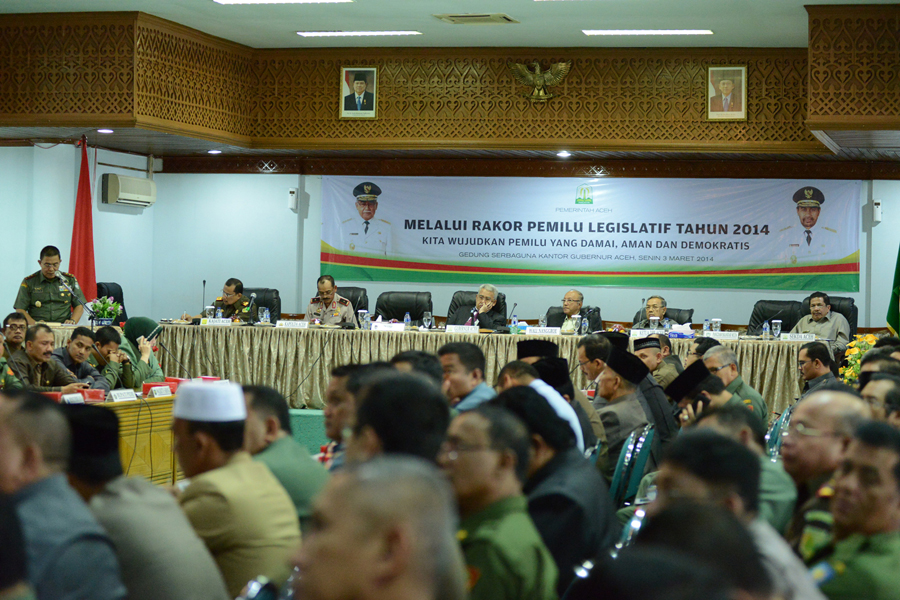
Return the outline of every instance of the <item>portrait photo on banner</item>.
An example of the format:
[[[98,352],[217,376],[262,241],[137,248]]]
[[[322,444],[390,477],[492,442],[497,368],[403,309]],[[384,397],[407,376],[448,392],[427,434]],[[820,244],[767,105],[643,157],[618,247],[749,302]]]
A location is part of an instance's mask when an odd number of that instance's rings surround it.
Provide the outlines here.
[[[340,119],[377,119],[377,69],[373,67],[341,67],[341,92]]]
[[[747,66],[709,66],[707,74],[707,120],[724,121],[747,120]]]

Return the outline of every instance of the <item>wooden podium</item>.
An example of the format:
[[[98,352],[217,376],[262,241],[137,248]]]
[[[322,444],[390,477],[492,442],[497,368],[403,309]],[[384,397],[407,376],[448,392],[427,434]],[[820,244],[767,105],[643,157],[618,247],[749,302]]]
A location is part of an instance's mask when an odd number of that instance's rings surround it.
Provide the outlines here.
[[[156,484],[171,485],[184,476],[178,472],[173,451],[172,415],[174,396],[120,402],[109,402],[102,405],[112,410],[118,415],[120,423],[120,454],[125,475],[139,475]]]

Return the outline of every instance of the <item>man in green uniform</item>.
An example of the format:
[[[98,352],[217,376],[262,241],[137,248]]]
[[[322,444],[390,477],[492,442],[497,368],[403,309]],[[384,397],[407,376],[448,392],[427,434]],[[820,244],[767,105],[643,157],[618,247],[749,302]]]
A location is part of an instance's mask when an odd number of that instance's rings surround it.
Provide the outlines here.
[[[329,476],[324,466],[311,457],[308,450],[293,440],[288,406],[283,396],[274,389],[264,386],[243,386],[244,396],[247,406],[247,418],[245,426],[244,449],[252,455],[255,460],[266,464],[288,493],[294,503],[302,532],[306,531],[310,523],[313,500],[326,484]]]
[[[758,422],[756,426],[766,430],[766,424],[759,413],[753,410],[751,406],[738,396],[726,391],[724,382],[709,371],[702,361],[698,360],[691,364],[665,389],[665,393],[682,409],[679,420],[682,427],[690,424],[694,420],[699,406],[708,407],[741,406],[750,412]]]
[[[25,348],[17,351],[13,356],[11,362],[11,367],[15,372],[20,374],[24,385],[28,389],[40,392],[60,392],[64,394],[73,393],[80,389],[88,388],[89,384],[78,382],[73,374],[68,371],[58,362],[52,359],[52,355],[54,347],[54,335],[51,329],[43,324],[37,324],[28,329],[25,339]]]
[[[28,276],[22,282],[14,306],[15,310],[25,316],[29,326],[38,321],[73,324],[78,322],[84,312],[81,303],[85,302],[85,297],[75,277],[71,274],[59,271],[61,262],[59,249],[53,246],[46,246],[41,250],[39,263],[40,271]]]
[[[306,311],[306,320],[316,319],[325,325],[334,325],[348,322],[356,324],[356,319],[353,307],[349,300],[338,295],[334,279],[329,275],[323,275],[317,281],[318,296],[311,299]]]
[[[258,307],[255,300],[251,302],[251,298],[243,294],[243,285],[240,279],[229,278],[223,287],[222,295],[216,298],[212,306],[217,310],[222,309],[222,318],[229,318],[236,321],[249,322],[258,322]],[[182,318],[186,320],[201,318],[206,315],[200,315],[192,317],[186,314]]]
[[[95,333],[95,342],[93,350],[88,358],[88,362],[100,371],[101,375],[109,382],[110,389],[134,388],[134,373],[127,355],[119,349],[122,342],[119,332],[111,326],[105,326],[98,329]]]
[[[12,354],[23,346],[25,334],[28,326],[27,321],[24,315],[18,312],[14,312],[4,317],[2,334],[5,336],[5,342],[2,349],[2,356],[8,360],[11,358]]]
[[[0,390],[7,389],[19,389],[23,387],[22,383],[15,374],[5,357],[0,356]],[[4,338],[2,333],[0,333],[0,345],[2,345]]]
[[[768,424],[769,416],[768,405],[759,393],[753,388],[744,382],[740,375],[735,353],[729,347],[718,345],[708,350],[703,356],[703,361],[709,371],[719,377],[726,386],[726,391],[738,397],[758,415],[762,418],[764,424]]]
[[[519,419],[506,410],[496,406],[481,406],[457,416],[452,422],[439,461],[447,474],[456,495],[462,521],[458,534],[468,570],[470,600],[556,600],[557,567],[527,512],[527,501],[521,492],[529,463],[530,441],[527,428]]]
[[[831,506],[834,522],[834,542],[813,559],[811,573],[820,586],[821,591],[831,600],[848,599],[885,600],[898,598],[897,574],[900,567],[900,458],[900,433],[884,423],[869,422],[858,428],[836,472],[833,498]]]

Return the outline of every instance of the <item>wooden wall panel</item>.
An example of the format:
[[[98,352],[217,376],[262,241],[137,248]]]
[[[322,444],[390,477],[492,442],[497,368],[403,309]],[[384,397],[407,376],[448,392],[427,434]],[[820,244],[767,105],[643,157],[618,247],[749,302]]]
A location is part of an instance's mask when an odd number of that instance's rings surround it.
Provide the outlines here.
[[[810,39],[808,49],[810,74],[808,95],[809,99],[809,126],[813,129],[900,128],[900,4],[888,5],[850,6],[808,6]]]
[[[34,15],[5,15],[0,22],[0,105],[0,118],[4,124],[21,126],[63,122],[74,125],[90,122],[127,122],[133,118],[134,84],[134,30],[132,24],[136,13],[84,13],[76,15],[41,15],[38,20]]]

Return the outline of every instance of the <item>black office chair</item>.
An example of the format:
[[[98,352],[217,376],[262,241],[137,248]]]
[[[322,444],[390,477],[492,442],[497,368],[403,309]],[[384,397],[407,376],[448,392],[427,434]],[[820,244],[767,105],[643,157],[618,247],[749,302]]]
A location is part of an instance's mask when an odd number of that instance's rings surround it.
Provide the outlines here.
[[[457,291],[454,294],[449,305],[447,323],[453,323],[452,317],[457,313],[460,308],[474,306],[476,302],[477,291]],[[504,325],[507,321],[507,310],[506,297],[504,293],[498,293],[496,303],[489,313],[501,314]]]
[[[406,312],[410,313],[413,325],[421,325],[423,317],[425,312],[433,312],[432,296],[430,292],[383,292],[377,299],[375,307],[375,318],[381,316],[384,321],[392,319],[403,320]]]
[[[349,286],[342,286],[338,288],[338,294],[350,301],[355,313],[360,310],[364,310],[368,311],[369,307],[369,301],[366,288]]]
[[[763,322],[779,318],[782,322],[781,332],[790,332],[803,316],[801,309],[801,303],[797,301],[767,300],[760,300],[755,303],[748,325],[748,335],[761,335]]]
[[[829,296],[832,311],[842,314],[848,321],[850,328],[850,340],[857,334],[858,326],[858,309],[853,298],[847,297]],[[810,297],[806,297],[802,302],[801,311],[801,317],[810,314]]]
[[[256,293],[256,297],[255,304],[258,309],[268,308],[270,313],[270,322],[277,323],[281,315],[281,304],[279,290],[272,288],[250,288],[244,287],[243,294],[249,297],[252,293]]]
[[[582,316],[587,315],[590,332],[599,331],[603,329],[603,323],[599,307],[595,308],[584,304],[581,312]],[[552,306],[547,309],[546,318],[548,327],[560,327],[565,319],[565,314],[562,307],[558,306]]]
[[[97,282],[97,298],[110,297],[121,305],[122,309],[122,313],[113,319],[114,325],[118,325],[118,323],[127,321],[128,317],[124,302],[122,288],[118,283],[110,282]],[[90,301],[93,299],[87,298],[86,300]]]
[[[670,307],[667,307],[665,317],[670,319],[679,324],[685,324],[691,322],[694,313],[694,309],[682,309]],[[642,308],[634,317],[633,324],[635,324],[645,319],[646,319],[646,308]]]

